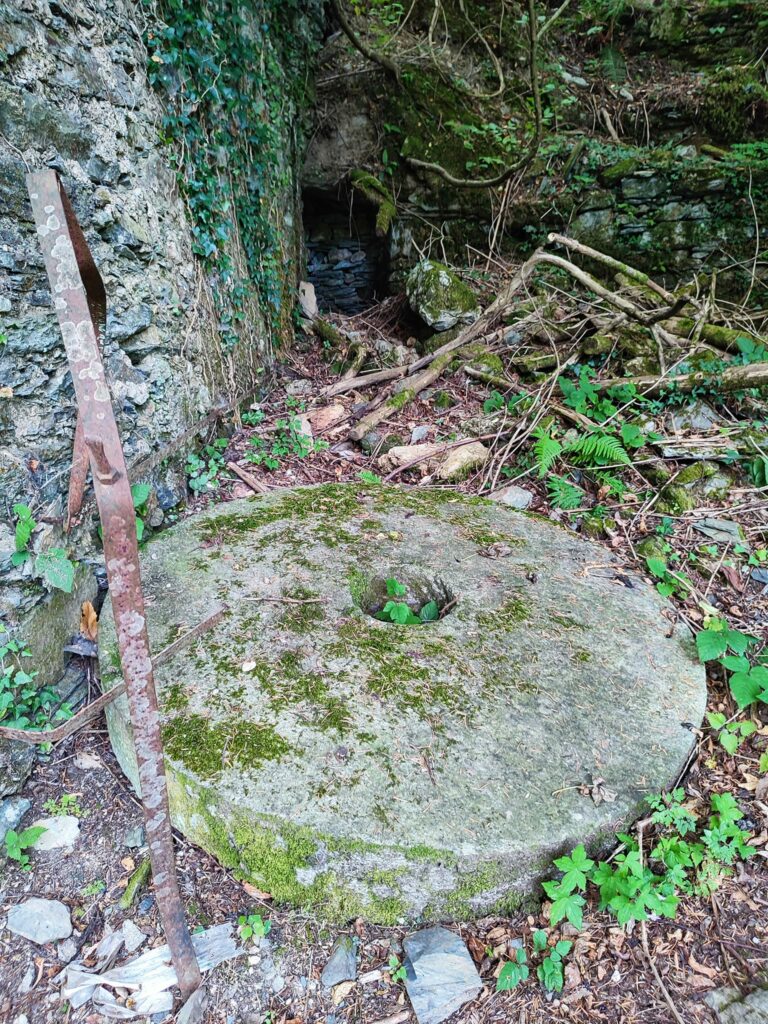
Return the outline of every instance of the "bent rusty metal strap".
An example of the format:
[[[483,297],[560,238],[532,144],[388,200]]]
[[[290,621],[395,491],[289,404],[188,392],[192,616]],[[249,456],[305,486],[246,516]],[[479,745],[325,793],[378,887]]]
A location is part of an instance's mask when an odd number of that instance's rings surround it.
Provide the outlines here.
[[[76,732],[99,714],[108,705],[126,692],[126,683],[123,680],[83,708],[72,717],[53,729],[39,730],[27,730],[0,726],[0,739],[17,741],[32,745],[59,742]],[[214,612],[153,657],[153,667],[158,668],[195,639],[218,623],[228,609],[226,605],[221,605]]]
[[[182,994],[186,999],[199,987],[201,976],[185,920],[177,882],[157,701],[146,626],[144,603],[140,580],[134,510],[126,466],[100,352],[99,331],[106,321],[106,291],[82,232],[55,171],[49,169],[27,175],[27,184],[55,307],[73,379],[83,437],[92,470],[95,495],[102,524],[104,552],[122,668],[126,684],[137,759],[140,788],[158,907]]]

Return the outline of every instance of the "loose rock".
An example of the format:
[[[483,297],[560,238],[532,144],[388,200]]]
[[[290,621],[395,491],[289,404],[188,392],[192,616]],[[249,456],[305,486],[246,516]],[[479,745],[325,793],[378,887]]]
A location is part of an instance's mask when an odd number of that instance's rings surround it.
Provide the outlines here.
[[[69,910],[62,902],[32,897],[24,902],[13,906],[8,913],[6,927],[12,932],[29,939],[40,946],[60,939],[66,939],[73,933]]]
[[[356,942],[351,936],[341,936],[335,942],[329,959],[321,974],[321,982],[326,989],[330,989],[341,982],[355,980],[357,972],[356,953]]]
[[[523,510],[529,507],[533,499],[533,493],[527,489],[514,485],[510,485],[495,492],[490,496],[491,500],[497,501],[519,510]]]
[[[28,810],[31,806],[31,802],[26,798],[19,796],[15,796],[7,799],[0,803],[0,843],[2,843],[7,832],[12,829],[15,830]]]
[[[410,306],[422,319],[429,326],[438,331],[445,331],[459,324],[469,324],[476,320],[480,311],[477,301],[472,290],[445,265],[429,260],[423,260],[412,269],[406,280],[406,292]]]
[[[42,852],[60,849],[73,849],[80,834],[79,819],[71,815],[58,815],[36,820],[32,825],[42,827],[46,830],[35,843],[35,852]]]
[[[768,989],[758,989],[743,998],[737,988],[725,987],[714,991],[708,994],[705,1001],[715,1012],[718,1024],[768,1024]]]
[[[444,928],[436,927],[409,935],[404,941],[406,976],[405,985],[419,1024],[438,1024],[450,1016],[467,1002],[477,997],[482,989],[481,980],[473,961],[464,944],[456,934]]]

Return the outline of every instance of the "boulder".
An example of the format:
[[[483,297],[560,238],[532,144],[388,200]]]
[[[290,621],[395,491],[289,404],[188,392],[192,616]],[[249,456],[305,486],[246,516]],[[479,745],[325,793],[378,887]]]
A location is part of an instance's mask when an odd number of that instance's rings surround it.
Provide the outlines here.
[[[282,490],[209,508],[159,534],[141,555],[150,642],[156,651],[209,616],[214,600],[227,602],[224,618],[156,671],[173,822],[184,834],[280,903],[318,907],[328,920],[347,921],[359,915],[376,922],[459,919],[501,912],[541,899],[537,883],[551,871],[552,858],[582,841],[596,854],[643,808],[643,797],[673,782],[689,754],[705,705],[705,679],[690,634],[681,623],[670,636],[666,601],[641,576],[627,573],[610,552],[546,521],[450,489],[405,488],[353,483]],[[446,613],[436,622],[402,626],[375,617],[388,598],[386,581],[395,578],[413,612],[433,601]],[[137,767],[124,695],[107,709],[110,738],[123,770],[137,786]],[[106,690],[117,682],[115,624],[107,601],[100,619],[101,672]],[[597,805],[578,791],[599,772],[617,799]]]
[[[406,280],[406,292],[411,309],[429,326],[438,331],[445,331],[459,324],[470,324],[480,315],[480,309],[474,293],[456,274],[443,264],[429,260],[423,260],[412,269]]]

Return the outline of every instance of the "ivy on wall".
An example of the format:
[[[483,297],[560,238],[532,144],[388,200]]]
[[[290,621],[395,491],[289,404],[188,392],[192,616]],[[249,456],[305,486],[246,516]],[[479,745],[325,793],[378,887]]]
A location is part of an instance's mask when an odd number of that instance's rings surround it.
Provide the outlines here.
[[[249,312],[256,302],[277,340],[288,330],[297,244],[290,217],[302,114],[307,105],[313,56],[322,35],[322,0],[143,0],[156,16],[146,33],[150,82],[164,96],[163,139],[172,146],[177,178],[192,218],[193,246],[211,283],[223,343],[231,349],[254,329]]]

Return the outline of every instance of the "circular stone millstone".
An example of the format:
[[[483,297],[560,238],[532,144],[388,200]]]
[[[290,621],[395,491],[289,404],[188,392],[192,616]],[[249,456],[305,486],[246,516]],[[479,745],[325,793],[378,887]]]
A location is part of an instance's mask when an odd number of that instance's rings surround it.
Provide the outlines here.
[[[303,488],[220,505],[163,532],[143,549],[142,568],[152,649],[158,652],[226,603],[228,610],[219,622],[157,670],[173,821],[183,833],[274,897],[342,920],[360,914],[375,922],[466,917],[514,907],[533,893],[555,857],[582,841],[596,851],[639,810],[643,796],[669,785],[685,762],[704,711],[706,682],[689,633],[661,615],[667,604],[646,581],[623,570],[608,551],[542,519],[453,492],[342,484]],[[449,611],[438,623],[399,626],[370,616],[386,601],[386,579],[404,584],[414,612],[432,598]],[[135,785],[137,775],[125,697],[107,711],[115,754]],[[107,605],[100,630],[102,672],[107,687],[120,678],[114,625]],[[600,779],[616,799],[596,804],[585,790]]]

